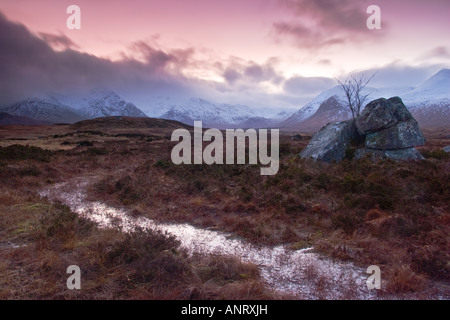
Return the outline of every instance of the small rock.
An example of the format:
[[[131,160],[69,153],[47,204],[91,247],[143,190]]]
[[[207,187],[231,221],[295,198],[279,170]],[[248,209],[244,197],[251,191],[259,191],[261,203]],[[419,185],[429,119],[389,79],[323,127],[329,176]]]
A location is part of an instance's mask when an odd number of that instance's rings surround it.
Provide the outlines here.
[[[303,138],[300,134],[296,134],[296,135],[291,136],[291,140],[294,141],[302,141],[303,139]]]
[[[448,153],[450,153],[450,146],[447,146],[443,148],[443,152],[444,151]]]

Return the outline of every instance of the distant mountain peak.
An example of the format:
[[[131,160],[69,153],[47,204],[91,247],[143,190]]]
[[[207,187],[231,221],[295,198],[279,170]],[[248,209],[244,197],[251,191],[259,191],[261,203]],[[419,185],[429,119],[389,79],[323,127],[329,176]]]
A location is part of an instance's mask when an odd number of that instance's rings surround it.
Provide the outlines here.
[[[443,76],[449,78],[450,78],[450,68],[446,68],[442,69],[434,75],[439,77]]]
[[[58,95],[58,94],[44,98],[31,97],[22,101],[10,105],[2,108],[0,110],[16,116],[25,116],[35,120],[57,123],[59,122],[72,123],[91,118],[115,116],[142,117],[148,116],[132,103],[126,101],[113,91],[108,89],[103,88],[101,89],[92,90],[88,97]]]
[[[441,70],[432,76],[423,83],[417,87],[419,88],[422,86],[429,84],[437,84],[437,83],[442,81],[449,85],[450,81],[450,69],[441,69]]]
[[[126,101],[115,92],[106,88],[99,88],[91,91],[88,97],[86,97],[77,103],[77,110],[88,118],[93,118],[113,116],[148,117],[145,113],[132,103]]]
[[[265,128],[274,126],[280,121],[290,115],[294,111],[289,111],[285,109],[269,108],[253,108],[245,105],[213,102],[200,98],[191,98],[184,103],[173,104],[168,108],[166,112],[159,116],[161,118],[176,120],[187,124],[192,125],[194,121],[198,120],[202,121],[205,127],[211,127],[223,129],[240,128]]]
[[[364,94],[369,94],[368,102],[382,97],[387,98],[395,96],[400,96],[410,111],[422,126],[450,126],[450,68],[442,69],[415,88],[390,87],[382,88],[375,88],[367,87]],[[290,128],[297,127],[301,129],[309,129],[313,127],[317,129],[324,125],[332,118],[339,118],[339,113],[344,117],[347,110],[339,108],[333,111],[332,108],[338,104],[346,105],[342,89],[337,86],[323,92],[280,124],[281,127]],[[331,110],[326,117],[324,112],[327,108]],[[334,103],[332,97],[336,98],[338,103]]]
[[[23,117],[27,117],[34,120],[48,122],[57,123],[59,122],[72,123],[86,119],[73,109],[54,100],[49,99],[29,98],[2,108],[1,111],[17,116]]]

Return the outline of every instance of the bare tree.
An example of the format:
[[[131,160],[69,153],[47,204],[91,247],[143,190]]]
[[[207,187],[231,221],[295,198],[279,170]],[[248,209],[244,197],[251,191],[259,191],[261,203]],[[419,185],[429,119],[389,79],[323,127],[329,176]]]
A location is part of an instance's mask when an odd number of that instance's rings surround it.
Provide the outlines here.
[[[370,76],[364,75],[356,76],[353,74],[351,74],[343,81],[336,79],[340,86],[344,90],[348,105],[351,111],[353,119],[356,119],[360,114],[364,105],[368,98],[369,94],[363,94],[363,91],[370,81],[372,80],[376,73],[374,73]]]

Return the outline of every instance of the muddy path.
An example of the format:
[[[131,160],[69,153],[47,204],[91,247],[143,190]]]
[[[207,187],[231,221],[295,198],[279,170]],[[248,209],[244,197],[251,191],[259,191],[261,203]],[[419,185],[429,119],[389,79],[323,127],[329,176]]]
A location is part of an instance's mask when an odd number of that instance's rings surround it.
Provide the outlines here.
[[[257,265],[265,282],[272,288],[300,299],[376,299],[376,293],[367,288],[366,281],[369,275],[362,269],[350,263],[332,260],[312,252],[312,248],[300,250],[292,250],[283,246],[267,247],[255,246],[231,235],[222,232],[194,227],[188,224],[176,224],[160,223],[144,217],[130,215],[125,208],[116,208],[97,201],[87,201],[86,196],[87,187],[92,178],[78,178],[64,183],[56,184],[40,192],[40,195],[52,201],[59,201],[69,206],[74,212],[97,223],[102,228],[120,227],[124,232],[129,232],[138,227],[158,230],[172,234],[181,242],[181,246],[191,253],[198,252],[209,254],[231,255],[239,258],[243,261]]]

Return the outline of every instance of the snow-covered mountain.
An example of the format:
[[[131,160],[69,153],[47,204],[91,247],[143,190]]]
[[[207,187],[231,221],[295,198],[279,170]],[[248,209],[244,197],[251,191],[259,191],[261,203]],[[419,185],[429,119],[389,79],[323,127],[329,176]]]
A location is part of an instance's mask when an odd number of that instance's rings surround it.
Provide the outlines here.
[[[17,116],[25,116],[34,120],[55,123],[74,123],[78,121],[100,117],[117,116],[142,117],[148,116],[133,104],[126,101],[112,91],[108,90],[102,90],[100,91],[94,91],[87,97],[76,97],[56,95],[45,98],[32,98],[1,108],[0,111]]]
[[[90,93],[88,97],[77,99],[69,97],[58,97],[55,99],[62,101],[76,109],[82,115],[89,119],[101,117],[116,116],[143,117],[147,117],[147,115],[132,103],[126,101],[112,90],[103,89],[101,90],[95,90]]]
[[[178,121],[191,125],[197,120],[202,120],[205,127],[222,128],[262,128],[271,127],[305,129],[317,129],[329,122],[349,119],[351,115],[346,106],[346,99],[341,86],[335,86],[323,92],[302,108],[297,111],[285,108],[260,108],[222,103],[217,103],[198,98],[192,98],[185,102],[180,102],[169,97],[162,96],[148,101],[144,105],[150,116]],[[32,98],[1,108],[0,110],[9,114],[19,116],[25,116],[35,120],[55,123],[60,122],[72,123],[80,120],[99,117],[114,116],[147,117],[145,113],[134,104],[125,100],[113,91],[104,89],[92,91],[88,96],[76,97],[57,95],[44,99]],[[423,83],[415,88],[394,87],[382,88],[367,87],[363,93],[368,95],[368,102],[382,97],[387,98],[395,96],[401,97],[407,107],[418,121],[421,126],[450,126],[450,69],[443,69]]]
[[[252,116],[250,110],[243,108],[239,108],[236,106],[224,104],[215,104],[202,99],[191,99],[183,104],[173,106],[160,117],[162,118],[176,120],[188,124],[193,124],[193,121],[201,120],[205,126],[216,127],[223,127],[230,123],[238,123],[244,121]]]
[[[450,126],[450,69],[443,69],[413,90],[409,92],[402,97],[405,104],[410,110],[421,126]]]
[[[368,94],[368,98],[367,103],[378,98],[390,98],[394,96],[400,96],[407,107],[418,121],[421,126],[445,126],[450,125],[450,69],[443,69],[422,84],[415,88],[407,87],[397,87],[377,88],[367,87],[363,92],[364,95]],[[346,99],[343,91],[340,86],[336,86],[323,92],[284,121],[279,124],[280,127],[289,128],[295,127],[307,130],[318,129],[329,122],[346,120],[351,118],[351,113],[346,110]],[[328,100],[333,97],[334,99]]]
[[[87,118],[80,114],[75,110],[65,105],[49,99],[32,98],[1,108],[1,111],[16,116],[27,117],[34,120],[55,123],[73,123]]]
[[[353,118],[350,109],[346,106],[345,102],[336,95],[329,98],[322,103],[319,107],[317,111],[310,117],[302,122],[302,129],[306,131],[315,131],[321,128],[325,124],[332,122],[347,120]]]
[[[102,89],[93,91],[87,96],[74,96],[54,94],[44,99],[30,99],[2,108],[2,111],[19,116],[28,116],[33,119],[51,122],[60,122],[73,123],[81,120],[112,116],[147,117],[147,115],[132,103],[128,102],[111,90]],[[283,108],[253,108],[243,105],[235,105],[223,103],[216,103],[195,97],[183,103],[176,103],[169,98],[156,100],[156,105],[149,105],[153,117],[179,121],[192,126],[194,121],[201,120],[205,127],[224,128],[260,128],[272,126],[287,118],[294,110]]]
[[[132,98],[133,103],[141,107],[149,117],[155,118],[159,118],[168,111],[175,106],[182,104],[181,102],[184,102],[184,99],[176,99],[173,97],[161,95],[162,96],[151,97],[141,98],[143,97],[137,98]]]
[[[297,126],[307,120],[314,117],[316,123],[320,123],[319,119],[319,115],[316,114],[323,103],[334,96],[335,104],[328,103],[327,108],[327,116],[320,114],[324,121],[329,121],[323,123],[323,125],[332,121],[340,121],[349,119],[351,117],[351,113],[348,109],[345,95],[343,89],[339,86],[335,86],[330,89],[325,91],[320,94],[310,102],[289,117],[284,121],[280,123],[280,127],[290,127]],[[390,88],[378,88],[366,87],[361,94],[368,95],[367,102],[383,97],[387,97],[389,98],[409,91],[413,88],[408,87]],[[331,105],[335,105],[335,111],[330,110]]]
[[[426,104],[436,104],[443,101],[450,101],[450,69],[442,69],[423,83],[409,92],[405,94],[403,100],[412,103],[415,107]]]
[[[288,109],[275,109],[267,108],[261,109],[253,108],[243,105],[238,105],[214,103],[200,98],[192,98],[185,103],[173,105],[166,112],[159,117],[162,118],[175,120],[192,125],[194,121],[202,120],[204,127],[225,128],[260,128],[273,126],[287,117],[290,113]]]
[[[318,111],[320,106],[326,101],[332,97],[336,97],[334,98],[341,103],[345,103],[345,96],[342,90],[338,85],[334,87],[325,91],[320,94],[310,102],[287,118],[286,120],[280,123],[280,127],[290,127],[295,126],[301,123],[310,118]]]

